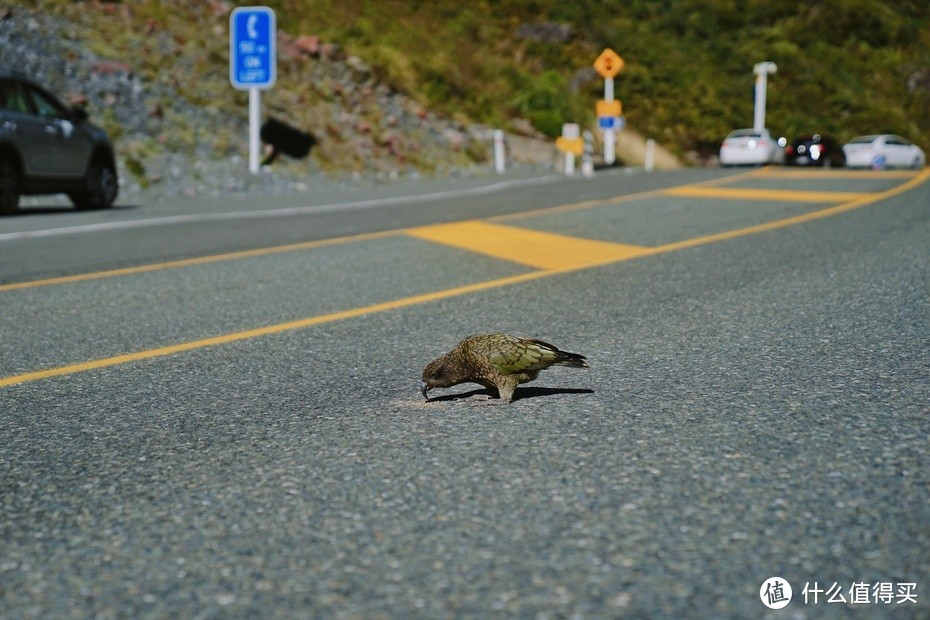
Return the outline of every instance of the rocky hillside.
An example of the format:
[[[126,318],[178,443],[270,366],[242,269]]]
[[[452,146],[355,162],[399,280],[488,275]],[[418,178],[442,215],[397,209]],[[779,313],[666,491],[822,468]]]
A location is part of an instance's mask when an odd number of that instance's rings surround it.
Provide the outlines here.
[[[278,43],[279,83],[263,96],[263,113],[313,134],[318,143],[305,160],[280,158],[257,179],[247,174],[247,95],[231,87],[228,76],[228,36],[229,2],[185,3],[180,13],[195,21],[200,37],[149,17],[141,21],[135,2],[82,2],[38,10],[16,7],[0,8],[0,66],[26,73],[70,103],[88,106],[92,120],[106,129],[117,144],[124,197],[144,189],[189,195],[235,191],[258,185],[269,191],[287,192],[304,189],[320,176],[384,180],[433,174],[468,174],[488,168],[492,129],[481,124],[454,121],[427,108],[379,81],[360,58],[346,54],[338,45],[281,31]],[[547,164],[553,153],[550,142],[541,140],[520,143],[523,161]]]

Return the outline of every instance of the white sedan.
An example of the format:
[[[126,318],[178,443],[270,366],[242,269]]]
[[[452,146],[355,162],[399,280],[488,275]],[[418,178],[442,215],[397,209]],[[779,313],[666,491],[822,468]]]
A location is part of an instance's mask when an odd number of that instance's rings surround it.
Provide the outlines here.
[[[926,157],[923,150],[900,136],[890,134],[859,136],[844,145],[843,149],[848,167],[854,167],[880,169],[894,167],[904,167],[916,169],[923,168],[926,162]]]
[[[784,163],[785,156],[784,149],[784,142],[777,141],[771,135],[767,128],[757,132],[753,129],[739,129],[733,131],[726,137],[721,146],[719,156],[721,165],[725,166],[742,165],[760,165],[772,163],[777,164]]]

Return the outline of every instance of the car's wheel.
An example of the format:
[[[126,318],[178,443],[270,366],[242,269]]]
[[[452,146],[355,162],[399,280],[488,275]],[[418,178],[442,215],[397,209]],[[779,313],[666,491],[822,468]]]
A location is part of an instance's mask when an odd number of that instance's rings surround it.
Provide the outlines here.
[[[111,207],[118,193],[118,180],[114,167],[103,158],[96,158],[90,163],[84,181],[85,188],[81,191],[69,194],[70,199],[78,209],[103,209]]]
[[[912,168],[916,170],[920,170],[923,166],[923,162],[922,162],[920,157],[915,157],[912,163]]]
[[[14,163],[8,158],[0,158],[0,214],[10,214],[14,213],[18,210],[19,198],[19,177],[17,169]]]

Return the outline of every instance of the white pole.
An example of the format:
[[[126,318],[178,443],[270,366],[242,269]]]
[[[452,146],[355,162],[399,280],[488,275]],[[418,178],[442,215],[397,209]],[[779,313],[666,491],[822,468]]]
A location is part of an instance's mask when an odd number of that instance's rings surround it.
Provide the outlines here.
[[[615,135],[613,129],[605,129],[603,132],[604,160],[607,165],[612,165],[615,161],[616,157],[615,142]],[[614,100],[614,79],[609,77],[604,80],[604,100],[609,102]]]
[[[261,91],[257,88],[249,88],[249,172],[256,175],[259,171],[260,143],[261,105]]]
[[[504,132],[497,128],[493,133],[493,148],[495,165],[495,169],[498,174],[504,174],[505,170]]]
[[[761,132],[765,127],[766,102],[767,90],[767,77],[769,73],[775,74],[777,70],[777,65],[772,62],[762,62],[754,65],[753,70],[757,77],[755,87],[755,96],[754,121],[753,128],[755,132]]]
[[[753,128],[755,132],[760,132],[764,129],[765,125],[766,93],[767,87],[767,74],[764,70],[758,73],[755,86],[755,97],[754,120]]]
[[[644,165],[645,172],[652,172],[654,167],[654,160],[655,140],[650,138],[646,143]]]

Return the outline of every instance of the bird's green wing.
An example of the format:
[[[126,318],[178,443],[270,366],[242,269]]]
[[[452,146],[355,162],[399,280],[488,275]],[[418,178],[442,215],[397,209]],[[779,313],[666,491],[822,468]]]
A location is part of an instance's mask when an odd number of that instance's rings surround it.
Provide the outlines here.
[[[487,354],[489,363],[499,372],[505,375],[538,370],[546,368],[555,360],[555,353],[549,349],[540,346],[531,339],[520,339],[502,335],[486,343],[488,347]]]

